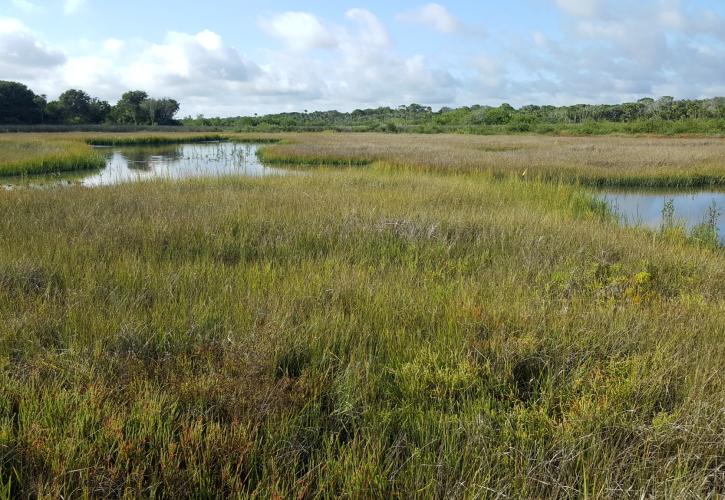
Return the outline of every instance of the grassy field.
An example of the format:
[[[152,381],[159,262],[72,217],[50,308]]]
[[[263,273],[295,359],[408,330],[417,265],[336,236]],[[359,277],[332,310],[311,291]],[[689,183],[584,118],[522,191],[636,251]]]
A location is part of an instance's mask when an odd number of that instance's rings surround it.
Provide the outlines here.
[[[593,137],[553,137],[529,135],[509,136],[357,134],[301,134],[281,136],[285,143],[264,148],[263,158],[270,163],[295,163],[301,160],[315,164],[362,164],[378,160],[399,168],[421,171],[468,173],[484,172],[496,175],[516,175],[545,180],[597,186],[684,187],[725,185],[725,138]]]
[[[592,186],[655,187],[725,187],[725,138],[707,137],[685,137],[677,138],[612,136],[608,137],[557,137],[530,135],[475,136],[471,135],[357,134],[322,133],[294,134],[251,134],[147,133],[79,133],[11,134],[0,136],[0,175],[32,174],[99,166],[100,157],[86,145],[114,145],[118,146],[168,144],[225,140],[271,144],[259,151],[262,159],[271,164],[298,164],[338,166],[364,166],[375,162],[387,164],[391,169],[448,173],[485,173],[495,176],[521,176],[525,178]]]
[[[18,190],[0,193],[0,469],[0,496],[214,496],[245,495],[293,497],[371,496],[474,497],[716,497],[725,493],[725,252],[693,243],[678,233],[623,229],[579,187],[535,180],[555,158],[555,145],[524,137],[545,156],[524,175],[498,175],[519,170],[524,158],[540,158],[510,138],[421,141],[417,150],[406,136],[364,136],[343,149],[338,136],[284,136],[285,143],[265,150],[281,158],[378,160],[366,167],[315,167],[303,176],[136,183],[96,189]],[[602,158],[623,163],[591,170],[616,176],[664,158],[668,165],[644,170],[646,177],[709,163],[716,174],[718,143],[700,139],[701,146],[654,140],[629,149],[610,138]],[[568,140],[561,144],[560,158],[594,158],[593,151]],[[488,168],[496,157],[515,158],[501,170]]]

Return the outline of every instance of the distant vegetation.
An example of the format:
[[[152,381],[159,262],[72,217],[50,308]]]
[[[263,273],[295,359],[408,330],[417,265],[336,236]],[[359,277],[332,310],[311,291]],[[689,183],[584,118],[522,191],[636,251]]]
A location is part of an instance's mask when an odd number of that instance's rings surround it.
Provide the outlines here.
[[[528,105],[517,109],[507,104],[494,107],[477,105],[453,109],[444,107],[436,112],[430,107],[413,104],[396,108],[383,107],[345,112],[334,111],[272,114],[263,116],[222,118],[188,117],[181,120],[185,126],[207,126],[246,131],[314,131],[331,130],[361,132],[399,132],[440,133],[444,132],[486,134],[515,133],[521,132],[551,134],[608,134],[612,133],[657,134],[679,134],[686,133],[719,134],[725,132],[725,98],[721,97],[703,100],[676,100],[670,96],[657,99],[645,98],[636,102],[611,105],[591,105],[581,104],[563,107]]]
[[[0,81],[0,124],[19,125],[57,124],[66,125],[95,124],[144,125],[174,125],[179,123],[173,118],[181,106],[176,100],[168,98],[157,99],[149,97],[146,92],[138,90],[125,92],[115,105],[91,96],[83,90],[71,89],[62,93],[57,100],[48,102],[46,96],[36,94],[26,86],[18,82]]]
[[[351,112],[330,111],[296,112],[263,115],[208,118],[200,115],[195,118],[188,116],[179,121],[174,118],[180,108],[180,102],[169,98],[151,99],[145,91],[135,90],[124,93],[115,105],[91,96],[83,90],[71,89],[61,94],[57,100],[48,102],[45,95],[38,95],[21,83],[0,80],[0,125],[14,126],[63,125],[72,126],[91,125],[143,127],[147,126],[180,125],[195,129],[206,128],[244,132],[324,131],[328,130],[358,132],[462,133],[477,134],[532,133],[559,135],[650,134],[698,134],[719,135],[725,133],[725,96],[701,100],[678,100],[668,96],[656,99],[646,98],[631,103],[594,105],[578,104],[569,106],[527,105],[517,109],[506,103],[497,107],[477,105],[455,108],[443,107],[435,112],[431,107],[418,104],[355,110]]]

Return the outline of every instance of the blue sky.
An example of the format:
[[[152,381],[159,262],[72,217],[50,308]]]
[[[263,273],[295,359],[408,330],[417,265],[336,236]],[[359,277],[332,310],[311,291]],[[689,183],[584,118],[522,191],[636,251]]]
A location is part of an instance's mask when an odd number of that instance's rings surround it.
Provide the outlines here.
[[[157,97],[173,97],[182,102],[182,114],[233,115],[295,110],[350,109],[417,102],[435,107],[480,104],[570,104],[582,102],[615,102],[667,95],[683,98],[725,95],[725,3],[721,0],[594,0],[426,1],[272,1],[208,0],[204,3],[163,0],[0,0],[0,79],[18,80],[53,98],[67,88],[81,88],[113,103],[125,89],[142,89]]]

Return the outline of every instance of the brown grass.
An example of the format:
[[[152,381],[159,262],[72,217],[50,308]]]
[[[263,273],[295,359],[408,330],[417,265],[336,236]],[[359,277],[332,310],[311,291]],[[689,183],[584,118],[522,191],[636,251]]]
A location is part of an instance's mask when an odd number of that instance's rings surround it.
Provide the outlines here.
[[[284,139],[283,143],[267,147],[262,154],[266,161],[288,163],[306,161],[312,163],[359,163],[379,161],[406,168],[417,170],[457,172],[487,172],[496,175],[520,175],[548,180],[557,180],[593,185],[712,186],[725,185],[725,139],[717,138],[552,137],[532,136],[407,135],[373,134],[301,134],[278,136]]]

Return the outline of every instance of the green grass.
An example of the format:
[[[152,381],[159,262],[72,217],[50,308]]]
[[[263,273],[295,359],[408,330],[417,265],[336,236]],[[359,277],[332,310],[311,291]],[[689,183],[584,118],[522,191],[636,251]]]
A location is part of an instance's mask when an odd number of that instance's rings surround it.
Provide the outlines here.
[[[96,134],[78,134],[82,139],[89,144],[94,145],[124,146],[133,145],[154,145],[188,143],[218,141],[227,139],[227,135],[219,134],[177,133],[121,133],[113,134],[100,133]]]
[[[99,168],[105,164],[105,160],[88,145],[72,140],[47,140],[33,136],[2,136],[0,140],[0,176],[7,176],[55,173],[63,171],[69,171]]]
[[[83,133],[73,134],[76,138],[92,145],[119,146],[178,144],[202,142],[229,141],[248,143],[255,143],[270,144],[278,142],[279,138],[274,136],[258,134],[239,134],[219,133],[207,134],[176,132],[158,133],[138,132],[136,133]]]
[[[377,164],[364,169],[316,169],[303,176],[138,183],[107,188],[7,192],[0,197],[0,488],[16,496],[131,496],[432,497],[714,497],[725,494],[725,385],[722,372],[725,346],[725,253],[674,238],[619,227],[604,208],[575,187],[473,173],[458,175],[392,170]]]

